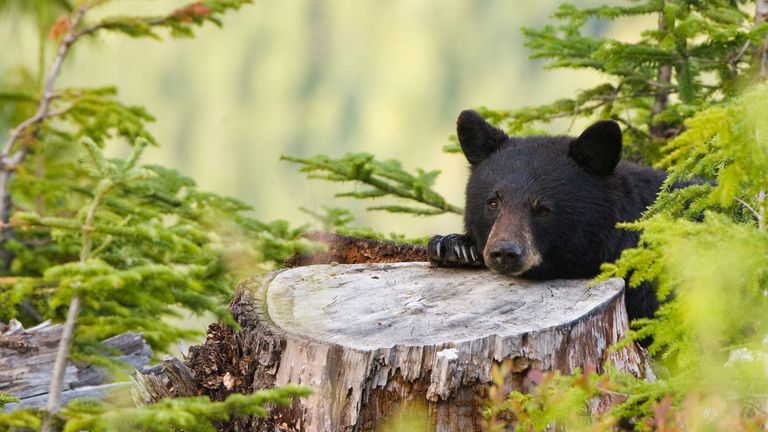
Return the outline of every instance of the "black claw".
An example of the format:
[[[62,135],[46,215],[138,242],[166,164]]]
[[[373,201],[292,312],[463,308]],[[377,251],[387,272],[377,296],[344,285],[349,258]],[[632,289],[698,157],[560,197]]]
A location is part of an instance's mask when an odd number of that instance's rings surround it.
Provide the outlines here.
[[[444,236],[435,236],[430,239],[427,249],[430,262],[435,266],[454,267],[458,266],[463,267],[474,267],[483,265],[482,259],[477,252],[474,243],[468,236],[459,234],[452,234]]]

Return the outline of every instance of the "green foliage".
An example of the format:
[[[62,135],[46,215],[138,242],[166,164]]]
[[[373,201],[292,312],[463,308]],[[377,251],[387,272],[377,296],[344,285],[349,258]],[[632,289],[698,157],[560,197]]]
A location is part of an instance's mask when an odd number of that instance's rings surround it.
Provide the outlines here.
[[[535,58],[547,60],[547,67],[597,71],[606,79],[601,84],[550,104],[511,111],[480,110],[486,119],[514,134],[541,133],[540,126],[559,118],[611,118],[623,124],[627,155],[665,168],[671,173],[658,200],[641,221],[622,227],[642,231],[640,247],[625,251],[618,262],[605,265],[602,277],[629,277],[631,285],[653,281],[665,302],[655,318],[634,323],[633,338],[651,338],[650,351],[655,355],[657,380],[649,382],[610,370],[601,376],[589,370],[568,376],[530,371],[531,393],[507,392],[510,365],[495,369],[486,416],[489,430],[502,430],[512,423],[518,430],[575,429],[610,430],[621,420],[632,420],[638,430],[761,430],[767,420],[763,410],[768,392],[767,301],[768,240],[765,221],[768,162],[768,89],[764,84],[740,97],[742,91],[765,77],[767,23],[755,24],[745,1],[640,0],[624,5],[580,9],[565,3],[555,15],[556,25],[523,30]],[[70,297],[83,297],[76,355],[84,357],[98,353],[97,340],[125,329],[142,329],[158,348],[184,333],[150,318],[175,313],[172,304],[192,311],[221,310],[238,269],[273,269],[290,252],[308,248],[284,222],[265,224],[246,217],[247,206],[234,200],[198,191],[191,180],[163,167],[138,165],[143,147],[157,144],[145,127],[154,118],[142,109],[121,104],[113,89],[57,89],[49,115],[29,128],[14,146],[27,152],[13,181],[15,237],[5,244],[15,255],[8,278],[0,280],[0,319],[17,316],[28,322],[63,318]],[[369,209],[425,216],[463,212],[432,189],[439,171],[406,171],[398,161],[378,161],[370,154],[351,154],[335,159],[322,155],[309,158],[285,157],[310,178],[362,184],[365,189],[337,195],[360,199],[395,199]],[[73,404],[61,413],[70,428],[104,430],[114,427],[204,430],[212,423],[235,413],[259,414],[265,401],[285,402],[286,394],[271,393],[260,400],[239,397],[215,406],[200,399],[172,400],[136,411],[93,402]],[[220,14],[246,2],[223,0],[194,3],[161,17],[109,17],[97,23],[80,23],[74,34],[82,36],[105,30],[137,37],[159,38],[159,29],[169,29],[173,36],[190,36],[195,25],[220,22]],[[14,125],[33,115],[41,100],[42,73],[21,73],[5,79],[15,85],[0,91],[0,125]],[[655,22],[632,43],[591,35],[590,24],[600,20],[618,20],[649,16]],[[387,237],[368,229],[351,227],[352,215],[343,209],[329,208],[313,213],[325,230],[373,238]],[[101,149],[123,141],[135,148],[128,160],[108,160]],[[24,412],[0,415],[0,420],[36,428],[38,416]],[[58,21],[50,35],[61,38],[69,31],[66,20]],[[588,409],[603,401],[615,406],[603,414]],[[85,146],[81,156],[71,150],[78,140]],[[50,14],[36,9],[41,21],[51,23]],[[62,9],[74,14],[73,4],[59,2]],[[455,140],[445,151],[456,152]]]
[[[354,218],[349,210],[336,207],[330,207],[322,206],[322,212],[319,212],[304,208],[300,208],[301,211],[308,214],[320,222],[322,230],[328,232],[332,232],[348,236],[376,240],[387,240],[402,243],[426,245],[429,239],[429,236],[418,238],[408,238],[402,234],[394,232],[387,234],[380,233],[368,227],[353,227],[348,225],[354,221]]]
[[[738,348],[751,349],[760,345],[766,335],[766,270],[768,266],[768,238],[765,227],[766,199],[766,179],[764,174],[768,168],[768,129],[764,120],[768,110],[768,86],[761,85],[731,103],[703,111],[686,122],[687,131],[668,144],[668,156],[663,160],[670,172],[668,184],[691,177],[713,174],[714,186],[690,188],[685,201],[695,204],[701,222],[689,221],[690,215],[682,206],[677,193],[666,191],[644,219],[627,227],[642,230],[643,249],[626,251],[616,264],[605,266],[605,276],[624,275],[634,271],[635,282],[652,279],[658,283],[660,297],[667,298],[656,319],[639,323],[638,335],[654,335],[651,352],[661,353],[680,374],[696,372],[690,365],[698,365],[702,356],[711,359],[720,358]]]
[[[16,403],[20,402],[20,399],[11,395],[1,392],[0,393],[0,407],[1,409],[3,405],[10,403]]]
[[[519,430],[542,430],[548,425],[565,421],[579,430],[601,427],[618,419],[633,418],[640,430],[657,430],[664,427],[680,430],[759,430],[767,419],[760,409],[768,392],[768,296],[768,233],[764,222],[766,179],[764,173],[768,171],[768,128],[764,120],[768,111],[768,85],[763,84],[730,102],[703,110],[686,121],[686,131],[665,146],[666,157],[661,161],[669,169],[670,177],[656,204],[639,222],[623,225],[628,229],[642,230],[640,248],[625,250],[616,264],[605,264],[601,278],[630,276],[631,285],[653,281],[657,286],[660,299],[665,300],[654,318],[634,321],[634,339],[651,338],[649,352],[656,356],[658,376],[656,382],[645,382],[624,374],[610,373],[601,387],[578,387],[578,377],[547,376],[530,395],[514,393],[491,402],[491,414],[505,413],[516,421]],[[606,394],[621,395],[611,412],[586,422],[583,409],[587,403],[598,400]],[[687,180],[698,181],[685,189],[671,190],[672,184]],[[713,179],[714,183],[699,183],[704,176]]]
[[[42,412],[31,410],[17,410],[9,412],[0,411],[0,432],[7,432],[26,431],[31,430],[35,431],[40,430]]]
[[[138,164],[143,147],[157,144],[145,127],[154,118],[142,108],[126,106],[117,100],[116,88],[56,90],[56,97],[52,98],[49,116],[22,135],[16,147],[25,146],[27,152],[10,186],[15,210],[11,219],[15,234],[3,245],[14,257],[0,293],[0,321],[16,317],[29,326],[47,318],[63,320],[70,299],[77,294],[85,297],[76,340],[82,349],[99,340],[130,329],[144,331],[149,342],[158,350],[190,332],[175,328],[157,317],[213,311],[220,319],[228,319],[224,308],[236,277],[277,268],[287,256],[298,250],[306,251],[312,246],[299,238],[302,230],[289,228],[285,222],[262,223],[244,215],[252,208],[237,200],[199,191],[193,180],[165,167]],[[166,16],[160,24],[147,17],[135,20],[150,23],[149,32],[172,21],[183,27],[214,20],[225,10],[239,7],[244,1],[216,1],[191,4]],[[133,145],[133,151],[127,160],[107,160],[101,149],[120,141]],[[15,109],[27,114],[26,103],[39,98],[11,91],[4,94],[17,97]],[[69,30],[90,35],[105,28],[102,23]],[[83,2],[81,8],[98,5]]]
[[[586,428],[590,420],[587,403],[598,393],[598,389],[606,388],[607,377],[602,377],[593,372],[582,373],[576,370],[572,376],[563,376],[558,373],[544,374],[537,370],[531,370],[528,374],[528,379],[533,387],[531,393],[509,392],[507,382],[513,370],[511,359],[499,365],[494,365],[491,372],[493,383],[489,389],[489,403],[483,413],[485,421],[485,431],[496,432],[506,431],[509,422],[514,421],[516,431],[543,430],[554,424],[566,424],[571,429],[577,430]],[[595,426],[594,430],[609,430],[610,421],[601,427]]]
[[[179,306],[194,313],[214,312],[220,319],[229,319],[225,308],[235,281],[233,273],[251,272],[273,268],[280,263],[267,260],[261,251],[273,235],[264,226],[238,214],[249,207],[234,200],[199,192],[192,181],[174,171],[155,166],[138,166],[139,156],[148,142],[139,140],[126,161],[106,159],[95,142],[85,138],[76,184],[60,178],[60,187],[77,193],[72,210],[53,212],[16,212],[11,222],[20,234],[6,246],[17,255],[11,270],[22,277],[12,290],[0,293],[4,300],[0,315],[4,320],[20,315],[22,302],[33,305],[41,317],[63,319],[70,299],[77,294],[85,299],[78,325],[78,343],[88,344],[128,330],[143,331],[152,346],[159,350],[187,333],[156,317],[177,315]],[[14,184],[15,196],[23,197],[28,188],[23,175]],[[42,250],[31,239],[50,239],[50,247]],[[294,249],[303,245],[301,240],[293,240]],[[79,260],[71,261],[75,251],[79,254]],[[249,253],[250,262],[238,254]],[[227,268],[236,264],[242,268]],[[271,259],[285,258],[279,255]]]
[[[672,1],[639,1],[627,6],[603,6],[581,10],[566,4],[554,15],[561,25],[524,30],[535,58],[545,58],[551,68],[593,69],[609,77],[609,82],[552,104],[513,111],[484,111],[485,117],[517,134],[560,117],[607,117],[623,123],[631,156],[640,156],[670,173],[657,201],[638,222],[623,224],[621,228],[642,231],[638,248],[625,250],[618,262],[605,264],[600,278],[628,277],[632,287],[644,282],[653,283],[663,304],[654,318],[634,321],[631,338],[652,340],[649,350],[655,357],[657,380],[650,383],[612,370],[602,377],[535,373],[537,385],[530,394],[502,392],[505,373],[497,371],[487,414],[491,427],[501,430],[512,422],[518,430],[543,430],[556,426],[571,430],[609,430],[621,420],[631,420],[637,430],[762,430],[767,418],[764,408],[768,389],[768,297],[768,239],[765,220],[768,185],[768,85],[749,86],[765,77],[763,44],[768,30],[768,23],[757,24],[739,3],[720,1],[706,2]],[[648,14],[660,16],[660,26],[643,32],[639,42],[629,43],[585,35],[584,29],[593,19],[615,19]],[[586,409],[610,396],[615,407],[601,415],[590,414]]]
[[[533,58],[547,60],[546,68],[582,69],[599,72],[606,79],[597,86],[579,91],[573,98],[561,99],[548,104],[512,110],[494,110],[482,107],[478,110],[491,123],[515,135],[543,134],[541,126],[559,118],[591,118],[612,119],[624,125],[625,158],[654,164],[666,155],[661,148],[666,140],[682,132],[685,120],[701,110],[733,98],[744,88],[761,77],[762,42],[768,34],[768,23],[754,25],[752,16],[741,9],[739,3],[723,0],[702,2],[689,0],[639,0],[623,6],[602,6],[580,9],[568,3],[562,4],[554,16],[557,23],[539,29],[523,28]],[[448,204],[430,188],[438,171],[405,173],[397,161],[378,162],[370,154],[352,154],[336,160],[322,155],[307,159],[288,157],[283,159],[302,164],[301,171],[313,178],[337,182],[354,181],[371,187],[363,191],[338,194],[346,197],[366,199],[394,196],[421,204],[416,206],[392,205],[375,206],[369,209],[420,215],[432,215],[447,212],[462,213],[461,208]],[[591,35],[591,24],[599,20],[615,21],[646,16],[658,17],[659,25],[642,31],[640,40],[632,43]],[[447,153],[460,152],[454,137],[453,142],[444,148]]]
[[[118,432],[123,431],[164,432],[170,430],[199,431],[201,432],[214,431],[216,423],[242,416],[263,416],[267,414],[266,405],[289,406],[293,398],[311,395],[313,390],[304,386],[287,385],[283,387],[257,391],[250,395],[232,394],[223,402],[212,402],[205,396],[166,399],[154,404],[137,408],[133,406],[133,402],[127,399],[104,400],[78,399],[73,401],[57,414],[58,420],[62,431]],[[31,429],[36,431],[41,424],[40,419],[41,412],[32,410],[21,410],[7,413],[0,412],[0,432]]]
[[[253,0],[205,0],[191,3],[164,16],[158,17],[109,17],[84,30],[89,32],[100,30],[114,31],[132,37],[146,37],[160,39],[157,29],[164,28],[169,29],[172,37],[194,37],[194,26],[199,26],[207,22],[212,23],[220,27],[222,24],[221,15],[229,10],[236,10],[245,4],[251,3]]]
[[[365,153],[347,154],[341,159],[333,159],[323,155],[306,158],[283,156],[282,160],[301,164],[300,172],[306,173],[308,178],[325,180],[335,182],[358,182],[370,187],[365,190],[337,194],[336,197],[347,197],[361,199],[370,199],[390,196],[414,202],[419,205],[413,207],[402,205],[383,205],[370,207],[367,209],[426,216],[448,213],[463,214],[463,210],[446,202],[444,198],[432,189],[440,170],[426,171],[417,168],[415,175],[406,172],[399,161],[393,160],[379,161],[372,155]]]
[[[129,330],[142,332],[157,353],[173,342],[196,333],[173,325],[165,318],[189,314],[213,313],[220,320],[236,325],[225,309],[237,278],[280,267],[287,256],[316,249],[283,221],[264,223],[246,216],[252,208],[237,200],[198,190],[194,181],[167,167],[140,164],[145,147],[158,144],[146,127],[154,119],[145,109],[120,103],[115,88],[76,89],[55,87],[57,75],[69,52],[82,37],[113,30],[135,37],[158,37],[157,29],[168,28],[174,36],[192,36],[194,27],[209,22],[220,25],[221,14],[249,2],[245,0],[215,0],[194,2],[163,17],[110,17],[91,25],[87,21],[89,10],[107,1],[97,0],[72,3],[64,1],[46,6],[43,0],[25,11],[38,13],[40,28],[40,71],[2,77],[0,127],[14,128],[3,148],[0,176],[4,191],[10,191],[10,217],[2,228],[5,272],[0,280],[0,322],[15,318],[30,326],[47,319],[63,322],[75,298],[79,300],[79,315],[64,324],[76,327],[72,358],[120,372],[127,366],[108,361],[98,341]],[[62,430],[213,430],[213,424],[236,415],[264,415],[266,403],[287,405],[291,398],[310,394],[307,388],[287,387],[244,396],[236,395],[215,404],[204,398],[170,400],[138,409],[104,402],[74,401],[58,413]],[[0,430],[38,429],[46,413],[32,409],[0,414]],[[126,159],[106,158],[104,148],[127,143],[132,151]],[[45,74],[45,44],[58,40],[57,56]],[[56,20],[49,19],[52,10],[66,12]],[[18,400],[0,394],[0,405]],[[4,204],[9,198],[0,192]]]
[[[681,131],[684,120],[700,110],[718,102],[729,100],[760,75],[760,48],[768,31],[768,24],[753,25],[752,16],[740,9],[737,3],[725,0],[708,1],[674,0],[643,0],[620,6],[600,6],[581,10],[570,4],[562,4],[554,17],[558,23],[538,29],[524,28],[523,32],[528,38],[527,46],[532,50],[532,58],[545,59],[547,68],[570,68],[596,71],[606,78],[604,83],[580,92],[574,97],[535,107],[528,107],[512,111],[483,111],[488,118],[515,135],[530,131],[535,123],[547,123],[558,118],[596,117],[616,120],[625,126],[626,153],[633,158],[642,158],[652,163],[660,158],[659,143]],[[589,26],[597,20],[620,20],[639,16],[659,17],[659,26],[643,31],[637,42],[623,42],[590,34]]]
[[[216,431],[215,424],[239,416],[263,416],[267,414],[266,403],[281,406],[289,406],[294,397],[304,397],[311,394],[312,390],[306,387],[288,385],[283,387],[258,391],[250,395],[232,394],[224,402],[212,402],[206,397],[195,397],[168,399],[140,408],[114,406],[106,402],[90,400],[75,401],[59,414],[66,422],[63,432],[86,430],[96,432],[131,431],[162,432],[170,430],[179,430],[201,432]]]
[[[494,384],[489,388],[489,400],[484,413],[486,431],[506,431],[511,424],[519,432],[554,430],[581,431],[607,431],[623,430],[654,431],[761,431],[768,417],[758,406],[735,398],[736,394],[727,387],[721,387],[715,391],[703,392],[694,390],[686,393],[675,392],[681,385],[680,380],[674,378],[648,382],[610,368],[601,375],[591,370],[582,372],[577,369],[572,375],[564,376],[556,372],[543,372],[533,369],[528,371],[523,381],[531,386],[530,392],[510,391],[510,363],[504,363],[493,367]],[[748,375],[756,375],[752,365],[747,365]]]

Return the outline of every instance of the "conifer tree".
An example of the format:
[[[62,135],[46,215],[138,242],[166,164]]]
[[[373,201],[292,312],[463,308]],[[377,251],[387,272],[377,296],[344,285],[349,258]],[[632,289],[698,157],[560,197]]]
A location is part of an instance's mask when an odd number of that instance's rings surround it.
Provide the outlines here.
[[[603,6],[581,9],[567,3],[562,4],[554,15],[556,23],[539,29],[522,28],[533,58],[546,60],[547,69],[577,69],[597,71],[605,80],[593,88],[581,90],[573,97],[560,99],[548,104],[511,110],[478,108],[488,121],[514,135],[542,133],[541,126],[559,118],[588,118],[613,119],[624,126],[625,157],[651,164],[662,158],[661,145],[684,130],[684,120],[710,105],[729,100],[754,83],[768,76],[765,45],[768,38],[768,8],[762,0],[755,3],[730,0],[697,1],[693,0],[639,0],[624,6]],[[447,212],[463,213],[459,207],[434,202],[431,187],[439,171],[404,173],[395,161],[379,162],[369,154],[356,154],[337,159],[320,156],[302,159],[291,157],[284,158],[302,165],[302,171],[314,173],[309,177],[335,181],[356,181],[372,187],[361,193],[346,193],[339,196],[367,199],[392,196],[427,205],[427,209],[397,205],[376,206],[372,209],[426,215]],[[616,21],[637,16],[656,17],[658,25],[642,32],[640,41],[629,43],[592,35],[586,25],[592,20]],[[395,187],[370,182],[370,178],[377,175],[387,177],[400,183]],[[449,152],[460,152],[455,142],[444,149]],[[752,5],[755,14],[744,12],[743,4]]]
[[[118,370],[122,365],[107,361],[99,341],[126,331],[141,331],[155,351],[163,350],[168,344],[192,333],[157,318],[187,313],[214,313],[218,319],[235,325],[225,308],[231,296],[234,282],[246,272],[271,269],[279,266],[287,255],[313,247],[299,237],[301,230],[289,228],[285,222],[262,223],[243,215],[250,207],[234,199],[198,190],[193,180],[162,166],[140,164],[143,149],[158,143],[145,126],[154,119],[145,109],[121,103],[114,88],[61,88],[57,80],[72,50],[84,39],[110,31],[133,37],[160,38],[163,30],[175,37],[193,37],[195,28],[206,23],[220,24],[224,13],[241,7],[250,0],[201,0],[158,17],[122,16],[89,21],[89,12],[109,1],[95,0],[49,2],[41,0],[31,7],[41,27],[41,47],[49,40],[56,46],[56,55],[48,62],[41,48],[40,72],[26,84],[0,90],[0,99],[11,108],[3,111],[2,124],[14,125],[0,151],[0,198],[4,209],[2,231],[6,270],[0,286],[0,321],[15,318],[30,326],[48,318],[65,322],[45,412],[20,411],[0,415],[0,431],[22,426],[47,430],[118,430],[128,422],[143,430],[211,430],[211,423],[237,415],[263,415],[265,403],[287,404],[290,397],[309,394],[306,388],[291,387],[231,398],[216,404],[200,398],[180,399],[139,409],[102,403],[78,402],[62,408],[59,400],[67,361],[80,360]],[[105,158],[103,148],[121,143],[133,146],[130,156],[123,160]],[[52,12],[63,13],[52,21]],[[2,396],[3,404],[14,399]]]

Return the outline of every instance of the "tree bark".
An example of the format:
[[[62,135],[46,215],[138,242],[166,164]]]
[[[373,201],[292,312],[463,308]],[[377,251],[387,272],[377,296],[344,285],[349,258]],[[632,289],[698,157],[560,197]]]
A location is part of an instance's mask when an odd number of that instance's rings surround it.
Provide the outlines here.
[[[668,107],[669,92],[669,88],[671,84],[672,68],[672,64],[663,64],[658,67],[657,74],[657,78],[658,92],[655,97],[654,104],[651,110],[651,123],[649,127],[649,132],[652,138],[658,141],[662,141],[668,138],[666,129],[668,125],[654,120],[654,117],[663,112]],[[658,18],[658,30],[663,33],[667,30],[665,12],[661,11]],[[664,3],[666,4],[670,3],[670,0],[665,0]]]
[[[273,409],[268,418],[241,419],[221,425],[222,430],[255,431],[289,430],[324,431],[380,430],[405,407],[423,405],[418,421],[435,431],[479,431],[491,366],[511,358],[515,367],[509,383],[511,389],[524,391],[523,379],[531,369],[571,372],[576,368],[595,367],[601,373],[607,363],[640,377],[647,373],[643,350],[634,344],[615,352],[607,349],[623,337],[628,325],[623,299],[623,280],[613,279],[590,287],[585,280],[530,281],[504,277],[482,270],[434,269],[423,263],[400,263],[396,264],[319,265],[274,272],[262,278],[242,282],[230,307],[242,330],[235,331],[216,323],[210,327],[206,344],[190,348],[190,367],[200,388],[217,401],[234,392],[249,393],[259,389],[291,383],[307,385],[317,390],[313,396],[296,402],[288,409]]]

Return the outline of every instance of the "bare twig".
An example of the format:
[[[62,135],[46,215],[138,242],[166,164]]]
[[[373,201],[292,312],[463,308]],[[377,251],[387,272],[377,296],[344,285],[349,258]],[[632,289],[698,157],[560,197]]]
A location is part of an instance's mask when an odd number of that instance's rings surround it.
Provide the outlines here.
[[[569,111],[558,112],[540,117],[542,121],[547,121],[569,117],[574,117],[586,112],[591,112],[603,106],[617,101],[638,99],[636,98],[655,96],[659,93],[636,93],[620,96],[619,95],[621,90],[618,86],[612,94],[599,98],[594,98],[587,101],[595,101],[595,103],[587,107],[578,106]],[[666,95],[676,93],[676,89],[670,88],[662,92]]]
[[[71,21],[70,28],[63,38],[54,61],[49,69],[37,110],[33,116],[25,120],[14,128],[9,139],[0,153],[4,165],[5,160],[16,142],[27,129],[42,122],[47,116],[49,112],[52,99],[57,95],[53,90],[54,84],[60,73],[63,63],[69,52],[71,47],[78,38],[80,33],[76,33],[76,29],[85,13],[88,9],[88,4],[85,4],[78,8]]]
[[[729,63],[731,66],[734,76],[738,74],[738,64],[743,58],[747,50],[751,44],[751,41],[746,41],[738,53],[733,57],[729,59]]]
[[[738,202],[748,210],[750,211],[755,218],[758,224],[758,229],[762,231],[765,227],[765,211],[766,191],[760,191],[756,198],[758,204],[757,209],[741,199],[737,197],[734,199]]]
[[[89,6],[86,2],[77,9],[70,22],[70,26],[63,39],[53,63],[48,71],[37,110],[33,116],[23,121],[13,129],[8,140],[0,152],[0,227],[0,244],[6,240],[9,234],[6,225],[9,220],[11,211],[11,198],[8,192],[8,186],[13,172],[27,154],[28,148],[26,144],[9,157],[14,146],[24,133],[43,122],[50,114],[51,101],[60,95],[53,91],[56,80],[60,74],[63,63],[69,52],[71,47],[78,38],[76,30]],[[4,258],[4,266],[8,265],[11,258]]]
[[[43,432],[50,432],[53,416],[60,408],[60,400],[66,366],[70,354],[76,322],[80,311],[80,296],[75,294],[70,303],[67,318],[64,324],[62,336],[60,341],[48,395],[47,408],[48,415],[43,425]],[[90,257],[92,248],[93,223],[96,210],[109,188],[103,190],[94,197],[87,211],[85,222],[81,228],[82,236],[82,244],[80,254],[80,263],[85,264]]]
[[[58,117],[63,115],[66,114],[74,108],[72,106],[68,106],[64,108],[63,108],[53,111],[49,111],[48,115],[46,116],[49,118]]]
[[[753,215],[759,222],[760,216],[760,215],[758,211],[757,211],[750,205],[748,203],[737,197],[734,199],[738,202],[753,214]]]
[[[52,378],[49,390],[49,396],[46,408],[48,413],[42,427],[42,432],[50,432],[52,429],[53,416],[60,408],[60,397],[63,385],[66,366],[69,358],[73,340],[75,324],[80,311],[80,299],[79,295],[75,295],[70,302],[67,317],[63,329],[54,366]]]
[[[84,36],[89,35],[98,31],[105,28],[109,27],[112,23],[106,21],[84,28],[80,31],[74,34],[74,38],[78,39]],[[156,18],[140,18],[143,22],[149,26],[160,26],[165,25],[169,22],[174,18],[173,14],[162,17]]]
[[[666,124],[653,124],[653,118],[665,110],[668,104],[668,92],[660,91],[655,96],[655,101],[651,111],[652,122],[649,128],[650,135],[657,140],[663,140],[666,128]],[[671,64],[664,64],[659,66],[657,73],[657,85],[661,88],[668,88],[671,82],[672,70]],[[667,31],[664,11],[659,13],[658,23],[658,27],[661,32]],[[670,2],[672,0],[665,0],[665,4]]]

